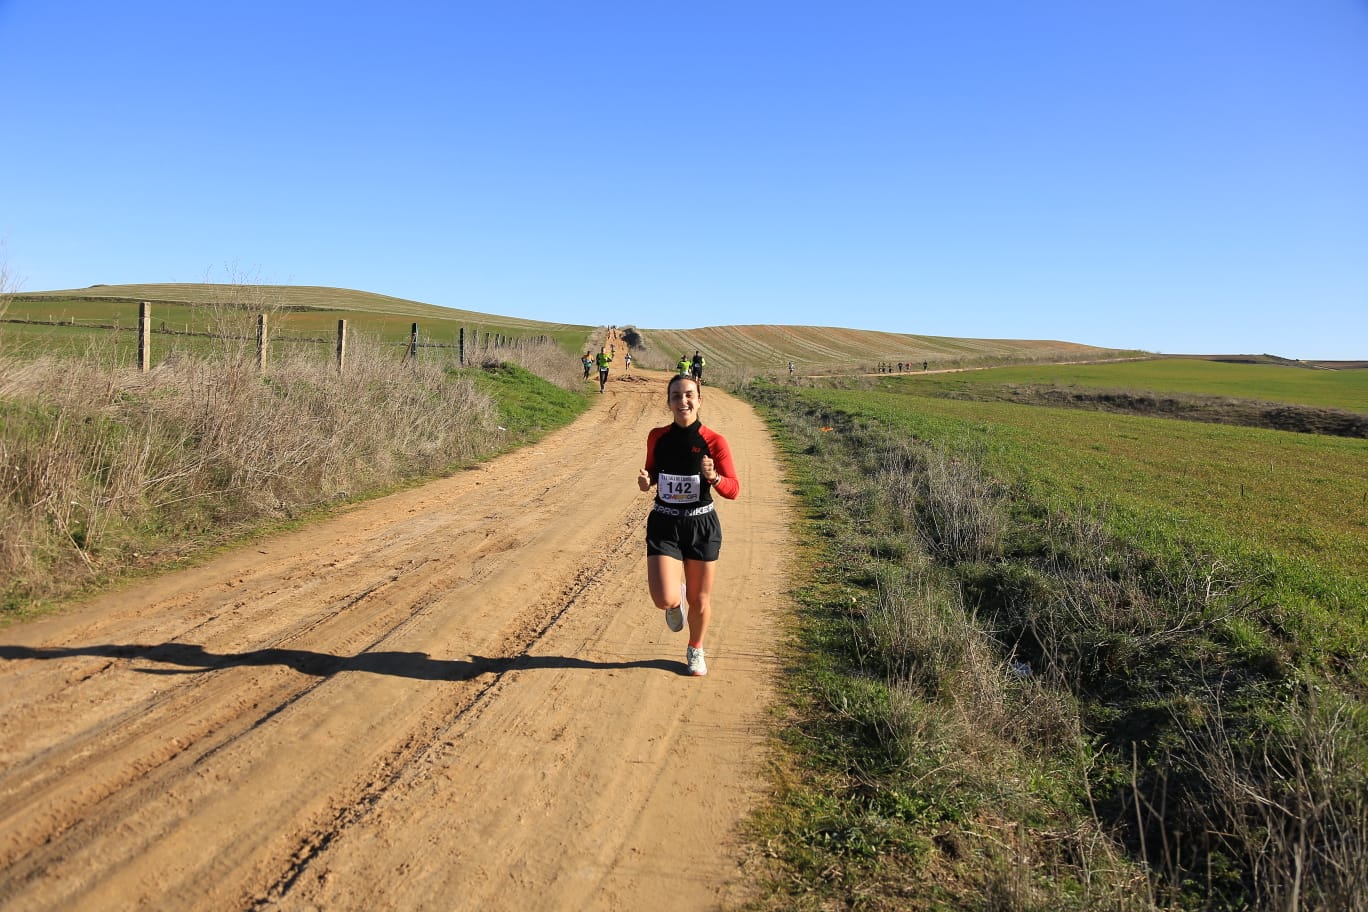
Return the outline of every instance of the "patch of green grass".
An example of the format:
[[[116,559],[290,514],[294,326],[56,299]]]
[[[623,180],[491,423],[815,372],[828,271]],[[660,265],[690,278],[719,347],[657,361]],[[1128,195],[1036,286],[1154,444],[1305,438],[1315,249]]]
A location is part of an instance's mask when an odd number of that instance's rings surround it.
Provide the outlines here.
[[[1060,388],[1119,389],[1160,394],[1188,394],[1278,402],[1368,412],[1368,370],[1318,370],[1279,365],[1229,363],[1187,359],[1162,359],[1108,363],[1014,366],[957,374],[908,375],[885,380],[886,385],[913,384],[924,396],[932,391],[954,392],[991,389],[1013,384],[1045,385]]]
[[[498,404],[501,424],[515,440],[533,435],[538,436],[567,424],[589,407],[591,399],[584,390],[569,391],[549,384],[520,366],[501,362],[494,366],[452,372],[470,376],[475,380],[477,387],[489,394]]]

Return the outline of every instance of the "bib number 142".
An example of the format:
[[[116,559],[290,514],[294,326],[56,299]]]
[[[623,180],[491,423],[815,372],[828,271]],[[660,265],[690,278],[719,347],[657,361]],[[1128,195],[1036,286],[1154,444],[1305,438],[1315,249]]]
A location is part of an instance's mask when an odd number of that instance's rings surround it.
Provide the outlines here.
[[[694,503],[698,501],[701,488],[699,475],[681,476],[661,473],[658,480],[658,488],[661,499],[669,503],[679,504],[686,503]]]

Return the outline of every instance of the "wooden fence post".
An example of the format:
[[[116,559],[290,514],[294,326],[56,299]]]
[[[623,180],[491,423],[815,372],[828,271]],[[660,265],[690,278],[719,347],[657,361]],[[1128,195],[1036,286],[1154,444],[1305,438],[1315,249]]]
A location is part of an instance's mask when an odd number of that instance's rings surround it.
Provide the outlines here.
[[[345,343],[346,319],[339,319],[337,329],[336,352],[337,369],[339,374],[343,372],[345,360]]]
[[[257,369],[259,373],[264,372],[267,358],[267,315],[263,313],[258,314],[257,327]]]
[[[459,365],[463,367],[465,364],[465,331],[464,327],[460,327],[459,332]]]
[[[411,357],[416,363],[416,352],[418,333],[418,325],[416,322],[411,325],[411,331],[409,343],[404,358],[407,362]]]
[[[150,302],[144,300],[140,305],[138,363],[139,371],[146,374],[150,369],[150,337],[151,333],[150,318]]]

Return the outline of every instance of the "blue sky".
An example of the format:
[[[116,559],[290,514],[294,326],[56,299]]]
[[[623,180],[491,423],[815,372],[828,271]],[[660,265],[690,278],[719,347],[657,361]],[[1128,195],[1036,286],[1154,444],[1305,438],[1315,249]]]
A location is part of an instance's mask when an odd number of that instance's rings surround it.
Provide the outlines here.
[[[812,324],[952,336],[1055,339],[1173,353],[1264,352],[1302,358],[1368,358],[1368,0],[995,0],[788,2],[345,2],[250,0],[231,4],[0,0],[0,62],[7,129],[0,143],[0,239],[10,275],[29,291],[136,282],[241,281],[354,288],[453,307],[549,321],[679,328],[742,323]]]

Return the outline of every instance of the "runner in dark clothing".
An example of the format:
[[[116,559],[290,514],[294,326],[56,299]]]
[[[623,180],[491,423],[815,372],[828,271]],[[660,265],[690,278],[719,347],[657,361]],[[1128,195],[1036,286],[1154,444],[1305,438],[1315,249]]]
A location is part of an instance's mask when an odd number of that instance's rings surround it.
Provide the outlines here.
[[[711,612],[711,592],[721,545],[721,529],[712,495],[714,491],[723,498],[735,499],[741,490],[727,440],[699,422],[700,386],[689,376],[676,376],[667,387],[668,402],[675,419],[670,425],[653,429],[648,435],[645,467],[638,473],[639,490],[657,489],[652,511],[648,516],[646,533],[648,584],[654,605],[664,610],[668,626],[678,632],[684,625],[683,604],[687,599],[689,635],[686,659],[690,675],[701,676],[707,673],[703,644]]]

